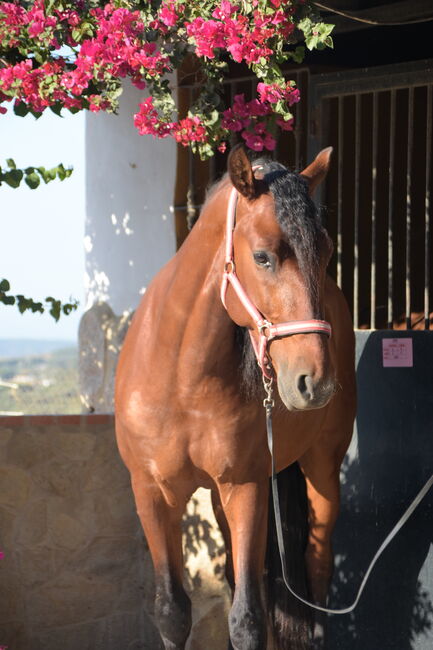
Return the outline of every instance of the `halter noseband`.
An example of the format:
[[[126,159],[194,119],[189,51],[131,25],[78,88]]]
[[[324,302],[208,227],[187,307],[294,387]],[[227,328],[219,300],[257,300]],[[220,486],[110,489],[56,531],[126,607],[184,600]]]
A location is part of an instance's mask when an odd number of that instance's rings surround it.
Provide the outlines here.
[[[274,325],[265,318],[248,296],[236,274],[234,258],[233,235],[236,222],[236,208],[238,197],[237,189],[233,187],[230,194],[227,211],[225,249],[225,261],[221,289],[221,298],[223,305],[227,309],[225,300],[228,283],[230,283],[241,302],[256,324],[260,342],[256,343],[250,330],[251,340],[259,365],[264,376],[268,379],[272,379],[272,365],[267,353],[267,346],[272,339],[290,336],[297,334],[313,333],[324,334],[330,337],[332,330],[331,325],[327,321],[314,319],[302,321],[289,321]]]

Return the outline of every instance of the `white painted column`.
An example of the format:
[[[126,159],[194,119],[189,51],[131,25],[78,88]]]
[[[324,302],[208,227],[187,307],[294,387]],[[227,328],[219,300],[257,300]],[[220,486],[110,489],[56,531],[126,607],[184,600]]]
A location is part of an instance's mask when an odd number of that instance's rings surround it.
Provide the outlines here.
[[[156,140],[149,136],[139,136],[132,119],[144,94],[128,84],[120,100],[119,115],[86,114],[86,214],[85,237],[85,276],[86,310],[80,322],[79,339],[80,355],[79,359],[80,393],[85,412],[111,412],[113,408],[114,377],[117,358],[129,321],[129,316],[136,308],[151,279],[176,251],[175,223],[172,205],[174,194],[176,166],[176,144],[172,139]]]
[[[86,114],[86,226],[85,230],[86,270],[85,282],[87,309],[100,300],[108,303],[117,315],[135,309],[141,297],[153,276],[175,252],[175,227],[172,207],[176,167],[176,144],[171,138],[156,140],[149,136],[140,136],[133,123],[133,117],[144,94],[128,84],[120,100],[119,115]]]

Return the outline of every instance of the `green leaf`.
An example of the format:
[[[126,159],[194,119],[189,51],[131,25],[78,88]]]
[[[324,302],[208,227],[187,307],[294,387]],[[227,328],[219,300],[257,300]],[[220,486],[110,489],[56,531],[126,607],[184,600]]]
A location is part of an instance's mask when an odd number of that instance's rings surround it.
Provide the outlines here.
[[[64,117],[61,114],[62,106],[60,103],[60,102],[50,106],[51,111],[60,117]]]
[[[24,313],[29,307],[29,301],[22,295],[20,294],[16,296],[18,309],[19,309],[20,313]]]
[[[332,24],[320,23],[315,26],[315,28],[319,33],[323,40],[324,39],[330,35],[333,30],[335,26],[335,25]]]
[[[13,296],[3,296],[5,297],[1,297],[0,299],[4,304],[9,305],[14,305],[15,303],[15,297]]]
[[[60,301],[57,300],[53,301],[52,306],[49,312],[53,317],[56,321],[58,321],[60,317],[61,313],[61,305]]]
[[[6,161],[7,165],[12,169],[16,169],[16,165],[13,159],[12,158],[8,158]]]
[[[5,173],[3,177],[5,182],[11,187],[14,188],[18,188],[23,177],[23,172],[20,170],[13,169],[8,172]]]
[[[39,175],[35,172],[26,175],[25,180],[26,184],[28,185],[30,189],[36,189],[40,184],[40,179]]]
[[[317,46],[318,42],[318,35],[316,34],[312,34],[308,36],[306,36],[305,40],[307,48],[311,51],[312,50]]]
[[[48,170],[44,169],[46,168],[40,167],[42,168],[38,168],[38,170],[42,178],[46,184],[50,181]]]
[[[63,313],[66,315],[68,315],[73,311],[75,311],[78,307],[78,303],[73,304],[69,303],[67,303],[62,306]]]
[[[219,112],[216,110],[211,111],[211,112],[207,121],[208,124],[212,125],[219,121]]]
[[[29,113],[29,107],[24,103],[15,101],[13,109],[15,114],[18,116],[23,117]]]
[[[298,46],[294,51],[290,53],[291,58],[297,63],[299,64],[303,62],[305,55],[305,48],[302,46]]]
[[[6,279],[2,279],[0,282],[0,291],[4,292],[10,290],[10,284],[8,280]]]
[[[29,306],[30,310],[31,308],[32,313],[36,313],[37,312],[42,313],[45,311],[41,302],[35,302],[32,300],[30,305]]]

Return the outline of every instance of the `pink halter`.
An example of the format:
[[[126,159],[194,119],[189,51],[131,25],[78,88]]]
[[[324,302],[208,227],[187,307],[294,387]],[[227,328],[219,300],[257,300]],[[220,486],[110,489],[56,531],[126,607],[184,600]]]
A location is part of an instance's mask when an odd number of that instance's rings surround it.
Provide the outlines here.
[[[241,302],[256,324],[259,336],[259,342],[257,346],[250,330],[251,339],[258,363],[264,376],[271,380],[272,366],[267,354],[268,342],[277,337],[284,337],[297,334],[312,333],[326,334],[330,338],[332,330],[330,323],[326,321],[313,319],[304,321],[291,321],[274,325],[266,319],[251,301],[236,274],[234,258],[233,235],[236,219],[236,208],[238,197],[237,189],[232,188],[228,204],[226,225],[225,256],[224,270],[221,287],[221,298],[223,305],[227,309],[225,300],[228,283],[230,283]]]

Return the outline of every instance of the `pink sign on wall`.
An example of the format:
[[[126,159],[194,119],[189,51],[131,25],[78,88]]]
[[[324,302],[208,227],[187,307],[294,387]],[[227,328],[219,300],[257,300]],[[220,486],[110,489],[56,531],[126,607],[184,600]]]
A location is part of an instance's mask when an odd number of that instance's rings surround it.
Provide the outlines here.
[[[383,367],[413,367],[413,353],[412,338],[394,338],[396,339],[387,338],[382,340]]]

